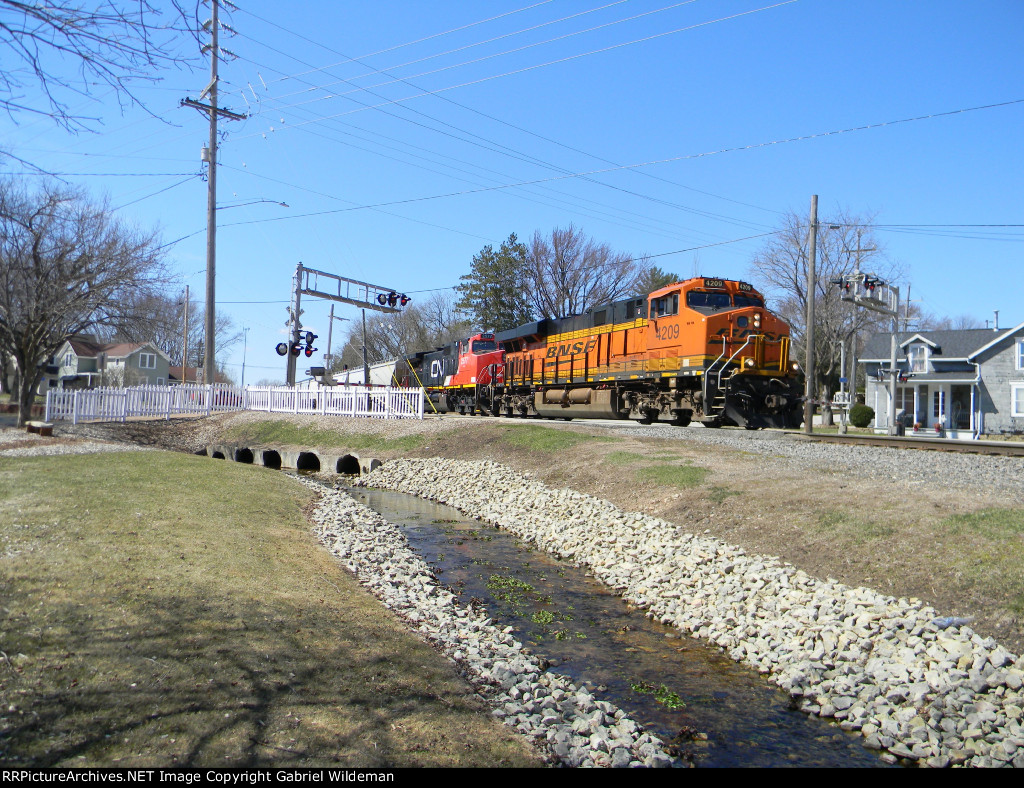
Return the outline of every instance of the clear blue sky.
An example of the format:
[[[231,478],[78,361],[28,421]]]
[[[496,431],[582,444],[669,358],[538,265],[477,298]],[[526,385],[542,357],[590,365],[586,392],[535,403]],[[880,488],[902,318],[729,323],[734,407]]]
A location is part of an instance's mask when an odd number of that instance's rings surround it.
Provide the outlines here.
[[[806,214],[812,194],[818,194],[823,222],[840,207],[901,228],[879,229],[875,237],[907,273],[913,296],[929,312],[989,319],[999,308],[1001,326],[1024,322],[1023,229],[922,226],[1024,224],[1024,102],[896,124],[902,120],[1024,99],[1024,4],[1019,0],[798,0],[786,3],[752,0],[549,0],[321,2],[286,3],[247,0],[221,18],[236,32],[220,42],[238,57],[222,65],[222,104],[251,117],[225,124],[219,177],[217,309],[248,329],[246,381],[284,378],[284,362],[272,350],[281,341],[295,263],[411,293],[455,285],[483,245],[571,224],[629,254],[656,254],[707,247],[655,259],[667,271],[743,277],[764,238],[710,246],[771,231],[788,210]],[[209,68],[200,62],[195,73],[173,72],[143,94],[156,119],[134,110],[123,113],[110,95],[76,105],[103,118],[100,133],[71,136],[43,120],[3,121],[0,147],[75,182],[109,198],[125,218],[162,229],[164,241],[190,236],[171,247],[170,260],[199,303],[204,297],[206,184],[195,176],[208,134],[204,116],[177,104],[205,87]],[[304,321],[326,349],[328,303],[306,299]],[[219,357],[238,379],[243,355],[241,344]],[[875,128],[775,144],[769,143],[876,124]],[[358,317],[356,308],[340,306],[338,315]]]

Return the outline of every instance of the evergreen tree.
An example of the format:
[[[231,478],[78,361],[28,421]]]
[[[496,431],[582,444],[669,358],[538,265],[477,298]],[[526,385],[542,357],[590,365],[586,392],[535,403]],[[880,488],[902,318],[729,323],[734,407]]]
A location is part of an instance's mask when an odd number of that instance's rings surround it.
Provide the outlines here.
[[[513,232],[497,251],[489,244],[474,256],[470,273],[461,277],[462,284],[455,287],[460,299],[456,305],[458,309],[471,316],[479,329],[499,331],[515,327],[529,322],[533,319],[528,292],[527,247],[519,241]]]
[[[676,282],[682,281],[682,277],[675,273],[663,271],[659,266],[652,265],[641,273],[637,279],[634,294],[639,297],[647,295],[656,290]]]

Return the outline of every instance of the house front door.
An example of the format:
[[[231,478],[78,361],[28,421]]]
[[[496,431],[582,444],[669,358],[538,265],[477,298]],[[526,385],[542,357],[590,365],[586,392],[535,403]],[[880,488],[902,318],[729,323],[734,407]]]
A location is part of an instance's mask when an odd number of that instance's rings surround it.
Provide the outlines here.
[[[952,385],[950,391],[949,424],[951,428],[961,430],[972,430],[972,410],[971,385]]]
[[[923,428],[927,427],[931,422],[929,417],[931,404],[929,398],[929,391],[927,385],[919,385],[918,389],[916,421]]]

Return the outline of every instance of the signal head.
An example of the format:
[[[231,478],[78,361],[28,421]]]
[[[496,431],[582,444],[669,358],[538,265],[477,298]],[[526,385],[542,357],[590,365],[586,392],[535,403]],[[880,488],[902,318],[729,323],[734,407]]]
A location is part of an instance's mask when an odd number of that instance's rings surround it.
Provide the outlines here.
[[[308,330],[305,334],[305,341],[307,345],[312,345],[313,341],[319,336]]]
[[[410,297],[403,293],[400,297],[399,301],[401,306],[404,307],[411,301]]]
[[[398,295],[395,291],[391,291],[387,296],[387,302],[389,306],[394,307],[398,302]]]
[[[293,342],[289,344],[290,351],[292,356],[296,356],[297,357],[300,353],[301,349],[298,343]]]
[[[315,349],[311,345],[307,345],[304,350],[304,355],[308,358],[312,357]]]
[[[276,352],[281,356],[285,356],[289,353],[289,348],[287,343],[282,342],[276,345]]]
[[[377,296],[377,300],[379,304],[383,306],[387,304],[388,298],[389,297],[385,294],[382,293]]]

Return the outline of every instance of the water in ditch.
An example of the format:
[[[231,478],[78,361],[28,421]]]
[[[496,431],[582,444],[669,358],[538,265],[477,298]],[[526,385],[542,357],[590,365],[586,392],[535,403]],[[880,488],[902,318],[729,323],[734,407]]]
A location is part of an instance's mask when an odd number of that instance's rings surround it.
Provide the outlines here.
[[[788,695],[751,670],[733,662],[719,650],[646,618],[583,570],[530,547],[509,534],[474,521],[454,509],[403,493],[356,488],[345,491],[402,529],[412,547],[423,556],[440,580],[465,602],[484,607],[499,626],[512,626],[516,635],[534,654],[550,663],[551,669],[595,690],[595,695],[616,705],[675,747],[676,752],[701,767],[856,766],[884,766],[875,754],[861,746],[861,737],[791,708]]]

